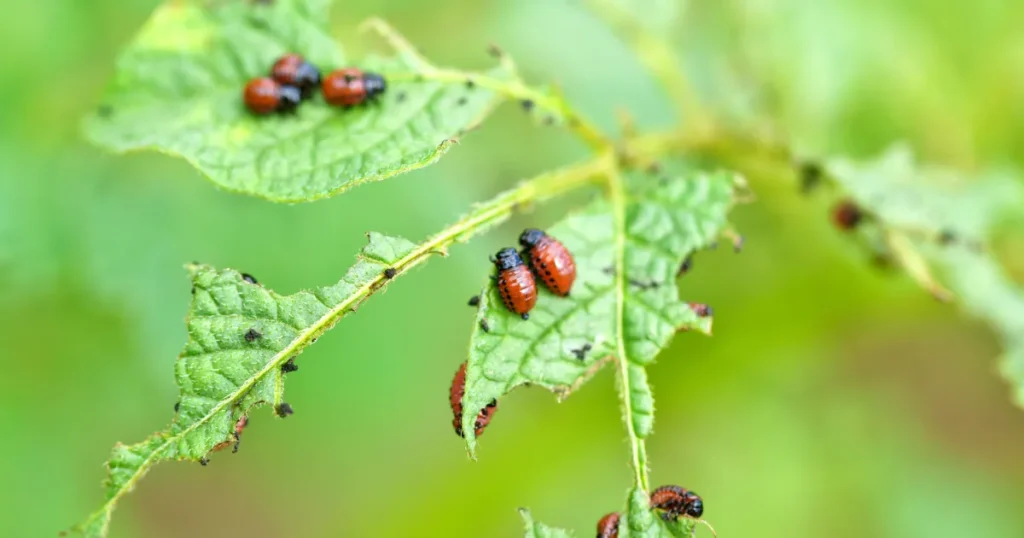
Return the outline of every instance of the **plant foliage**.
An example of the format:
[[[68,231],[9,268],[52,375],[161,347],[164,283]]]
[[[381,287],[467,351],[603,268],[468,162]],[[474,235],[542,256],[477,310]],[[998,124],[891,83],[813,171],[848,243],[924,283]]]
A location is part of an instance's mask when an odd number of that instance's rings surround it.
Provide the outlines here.
[[[114,508],[152,466],[167,459],[206,462],[212,453],[231,445],[252,408],[267,404],[282,418],[292,411],[284,400],[284,381],[299,354],[371,295],[432,256],[488,230],[522,208],[571,191],[600,186],[593,199],[546,230],[574,253],[579,273],[570,297],[558,298],[544,291],[528,322],[504,309],[492,282],[483,287],[471,340],[461,421],[469,453],[476,455],[475,412],[521,385],[540,385],[564,399],[607,364],[615,369],[634,478],[621,513],[620,538],[690,536],[695,520],[665,521],[650,509],[646,439],[653,432],[654,400],[646,369],[678,331],[711,332],[711,316],[691,306],[699,297],[679,297],[676,280],[688,256],[731,231],[727,216],[746,188],[746,179],[798,175],[783,141],[753,139],[719,124],[702,108],[667,40],[678,6],[675,2],[602,0],[588,2],[628,42],[677,107],[679,125],[669,132],[637,134],[627,120],[624,137],[614,140],[586,120],[553,88],[538,89],[523,81],[510,58],[493,48],[500,65],[488,73],[476,73],[436,67],[381,20],[367,24],[393,48],[392,56],[348,60],[327,33],[328,0],[277,0],[273,2],[176,0],[159,7],[121,57],[101,105],[85,122],[86,136],[115,152],[149,148],[183,157],[222,188],[279,202],[311,201],[340,193],[364,182],[383,179],[433,163],[502,100],[515,101],[539,121],[567,129],[593,151],[591,158],[535,177],[473,208],[464,218],[419,244],[373,231],[354,264],[337,284],[284,296],[235,271],[188,265],[194,291],[187,321],[189,340],[174,366],[181,397],[170,425],[135,445],[117,445],[108,466],[105,503],[74,530],[92,538],[106,536]],[[1001,177],[965,184],[954,174],[916,165],[907,150],[897,148],[872,163],[833,158],[823,164],[824,175],[870,217],[856,232],[869,247],[888,256],[937,298],[958,298],[969,312],[988,321],[1007,344],[1002,368],[1024,404],[1024,297],[987,251],[987,240],[1004,209],[1021,207],[1021,186]],[[326,71],[352,63],[385,74],[390,86],[382,101],[356,110],[335,110],[316,97],[290,117],[251,117],[241,105],[241,89],[249,78],[264,75],[276,57],[298,51]],[[571,536],[534,520],[527,509],[521,509],[527,538]]]

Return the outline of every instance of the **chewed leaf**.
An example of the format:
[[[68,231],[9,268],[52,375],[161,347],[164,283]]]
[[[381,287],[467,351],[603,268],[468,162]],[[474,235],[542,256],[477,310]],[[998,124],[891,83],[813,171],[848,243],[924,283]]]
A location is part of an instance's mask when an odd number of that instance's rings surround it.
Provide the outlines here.
[[[675,280],[680,265],[689,254],[714,240],[726,224],[726,214],[733,202],[734,177],[729,174],[692,173],[655,187],[636,179],[626,208],[625,229],[617,233],[610,201],[600,200],[546,230],[565,245],[576,259],[577,277],[569,297],[558,297],[542,288],[528,321],[506,310],[492,282],[481,293],[476,327],[472,334],[463,407],[463,429],[470,452],[476,448],[472,424],[477,411],[520,385],[528,383],[545,387],[563,398],[617,357],[620,340],[627,357],[632,406],[631,418],[641,438],[651,433],[653,404],[644,369],[678,331],[688,329],[710,332],[711,318],[699,316],[679,294]],[[624,242],[621,260],[616,260],[619,234]],[[623,309],[623,324],[619,329],[617,311]]]
[[[863,163],[837,158],[829,163],[828,172],[871,217],[872,224],[879,228],[909,272],[927,287],[941,279],[964,308],[973,315],[986,321],[1003,339],[1005,347],[1000,369],[1013,386],[1015,401],[1024,407],[1024,291],[1010,279],[985,247],[994,227],[1009,213],[1019,218],[1024,212],[1024,188],[1010,177],[995,175],[969,182],[958,173],[949,170],[917,165],[909,148],[896,146],[875,160]],[[930,269],[934,270],[940,277],[931,277]],[[908,253],[914,265],[906,264]]]
[[[271,404],[278,416],[287,416],[292,411],[283,400],[285,373],[281,366],[291,360],[386,281],[385,271],[397,264],[408,263],[417,246],[401,238],[370,234],[370,242],[362,251],[357,262],[336,285],[284,296],[280,295],[233,270],[219,270],[203,265],[189,265],[193,289],[193,298],[187,321],[189,339],[175,366],[176,380],[181,390],[175,418],[167,428],[134,445],[117,445],[109,462],[105,504],[76,529],[87,537],[105,537],[112,512],[116,504],[154,464],[167,460],[190,460],[205,463],[211,452],[235,440],[236,423],[258,405]]]
[[[95,142],[116,151],[152,149],[183,157],[221,188],[281,202],[310,201],[335,194],[366,182],[380,180],[427,165],[442,156],[460,135],[480,122],[496,103],[495,94],[487,89],[415,79],[414,74],[431,66],[418,55],[403,52],[392,58],[372,58],[358,63],[365,70],[406,75],[403,80],[390,83],[385,94],[373,103],[347,110],[328,106],[318,92],[292,114],[256,117],[242,103],[242,90],[249,79],[267,75],[276,58],[287,52],[301,53],[324,73],[347,66],[346,58],[328,34],[327,0],[278,0],[274,2],[204,2],[185,0],[161,4],[118,61],[115,74],[96,112],[85,121],[85,133]]]
[[[540,522],[535,522],[529,510],[521,507],[519,511],[524,523],[524,538],[571,538],[574,534],[569,531],[557,528],[550,527]]]

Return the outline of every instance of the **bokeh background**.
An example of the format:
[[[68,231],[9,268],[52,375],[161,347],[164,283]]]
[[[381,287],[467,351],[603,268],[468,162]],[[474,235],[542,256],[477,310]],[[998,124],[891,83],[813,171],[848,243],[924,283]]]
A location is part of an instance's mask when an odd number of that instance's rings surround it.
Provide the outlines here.
[[[182,263],[194,260],[248,271],[283,293],[338,280],[371,229],[421,239],[457,218],[467,207],[523,178],[583,154],[565,134],[532,125],[515,106],[506,107],[434,167],[312,204],[282,206],[217,191],[184,163],[158,154],[109,155],[82,142],[77,119],[95,105],[118,52],[157,4],[157,0],[39,0],[6,4],[0,42],[0,382],[0,537],[53,536],[99,506],[104,462],[114,441],[135,442],[169,422],[176,397],[171,365],[185,339],[183,319],[190,295]],[[918,290],[906,277],[878,272],[854,244],[827,227],[828,197],[799,196],[794,182],[757,182],[758,204],[737,209],[735,219],[748,238],[746,251],[702,253],[682,285],[686,297],[711,303],[717,311],[714,339],[683,334],[651,370],[658,410],[655,435],[649,442],[654,484],[680,483],[705,497],[708,516],[722,537],[1024,537],[1024,411],[1013,407],[995,369],[996,341],[987,330]],[[520,390],[507,397],[481,445],[479,462],[470,462],[451,428],[446,389],[465,352],[473,311],[464,304],[486,277],[486,255],[512,241],[524,223],[550,224],[564,207],[537,210],[401,279],[304,353],[286,389],[296,415],[279,421],[265,408],[254,414],[238,455],[216,455],[208,467],[183,463],[159,464],[115,512],[112,537],[179,537],[520,536],[517,506],[529,506],[540,520],[590,536],[598,516],[622,506],[631,471],[610,370],[561,405],[543,390]],[[931,160],[969,170],[1024,165],[1024,3],[1013,0],[835,0],[696,1],[675,34],[700,87],[717,95],[755,89],[729,74],[728,66],[760,75],[766,105],[806,151],[867,156],[902,138]],[[509,50],[534,81],[555,80],[600,125],[614,129],[616,108],[631,110],[642,127],[665,125],[667,102],[617,38],[575,2],[548,0],[385,0],[337,2],[333,31],[355,57],[371,47],[354,30],[370,14],[388,18],[439,63],[482,68],[491,40]],[[1011,251],[1005,259],[1020,280],[1024,259]]]

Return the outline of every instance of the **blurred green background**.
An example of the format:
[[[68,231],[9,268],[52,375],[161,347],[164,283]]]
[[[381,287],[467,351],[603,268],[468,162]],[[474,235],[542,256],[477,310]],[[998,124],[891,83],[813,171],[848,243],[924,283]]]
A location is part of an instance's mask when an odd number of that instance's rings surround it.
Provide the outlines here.
[[[525,177],[582,155],[565,134],[531,125],[515,107],[506,107],[434,167],[314,204],[281,206],[217,191],[181,161],[154,154],[111,156],[82,142],[77,119],[95,105],[118,52],[157,4],[157,0],[42,0],[6,4],[0,50],[0,347],[6,375],[0,376],[1,537],[53,536],[99,506],[104,462],[114,441],[135,442],[169,422],[176,397],[171,365],[185,339],[183,318],[190,295],[182,264],[193,260],[245,270],[280,292],[337,281],[371,229],[419,240],[457,218],[470,205]],[[986,329],[931,299],[906,279],[873,270],[860,250],[826,225],[828,197],[802,198],[792,183],[757,182],[758,204],[738,208],[734,217],[749,241],[740,256],[725,249],[700,255],[682,285],[685,296],[716,307],[715,338],[681,335],[651,370],[658,410],[655,435],[649,444],[654,484],[677,483],[699,492],[721,537],[1024,537],[1024,411],[1014,408],[995,370],[996,342]],[[631,471],[610,370],[561,405],[542,390],[520,390],[507,397],[482,442],[479,462],[470,462],[451,428],[446,389],[465,352],[473,311],[464,305],[488,273],[487,254],[512,241],[524,223],[550,224],[561,208],[552,207],[527,215],[394,283],[304,354],[287,390],[296,415],[275,421],[267,408],[254,414],[238,455],[215,454],[209,467],[182,463],[159,464],[115,512],[112,537],[520,536],[517,506],[529,506],[540,520],[590,536],[599,516],[622,506]],[[704,92],[742,96],[752,89],[728,73],[731,66],[758,73],[769,85],[767,104],[805,150],[868,155],[905,138],[927,159],[968,170],[1024,164],[1024,3],[1013,0],[940,1],[932,0],[751,0],[730,3],[694,0],[677,41]],[[484,67],[488,42],[501,43],[535,81],[556,80],[597,123],[613,129],[615,108],[629,109],[644,127],[664,126],[668,104],[618,39],[575,2],[544,0],[339,1],[333,13],[334,33],[354,55],[368,49],[354,27],[369,14],[386,17],[441,64]],[[1024,256],[1008,256],[1017,277],[1024,275]]]

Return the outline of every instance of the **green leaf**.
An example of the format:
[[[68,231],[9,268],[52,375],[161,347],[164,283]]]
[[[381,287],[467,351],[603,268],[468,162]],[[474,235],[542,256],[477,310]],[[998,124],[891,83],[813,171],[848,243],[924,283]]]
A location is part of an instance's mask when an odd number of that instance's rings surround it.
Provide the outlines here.
[[[645,369],[678,330],[695,329],[709,334],[712,319],[699,317],[679,296],[675,280],[683,258],[714,240],[726,224],[726,215],[733,202],[735,176],[725,173],[688,172],[663,184],[641,173],[631,175],[623,229],[617,230],[612,201],[601,199],[546,230],[574,254],[578,275],[569,298],[558,297],[541,288],[536,306],[526,321],[504,308],[493,282],[484,287],[470,346],[464,403],[463,429],[470,454],[474,454],[476,442],[473,425],[477,410],[521,385],[534,384],[554,391],[562,400],[599,370],[625,353],[624,381],[629,388],[626,417],[640,440],[649,435],[653,426],[653,401]],[[588,343],[591,347],[582,360],[576,356]]]
[[[1010,216],[1021,217],[1024,204],[1024,188],[1011,177],[994,173],[971,182],[952,170],[917,165],[909,148],[898,144],[873,161],[859,162],[847,159],[832,159],[827,166],[828,172],[857,204],[869,211],[869,220],[860,232],[879,242],[924,286],[938,296],[944,297],[944,284],[965,310],[988,323],[1003,340],[1004,351],[1000,370],[1012,384],[1016,403],[1024,407],[1024,295],[1019,285],[1008,277],[985,245],[1000,221]],[[941,278],[932,276],[932,270],[937,270]]]
[[[170,426],[136,445],[117,445],[108,466],[105,504],[73,530],[92,538],[106,536],[113,509],[153,465],[169,459],[203,461],[213,448],[232,444],[237,421],[257,405],[272,404],[279,415],[288,415],[282,405],[284,374],[281,368],[389,281],[400,276],[435,254],[446,255],[449,245],[465,241],[507,219],[513,211],[535,201],[541,201],[584,185],[612,164],[609,156],[590,160],[532,178],[480,205],[459,221],[417,246],[404,239],[370,232],[369,241],[339,284],[283,297],[231,270],[219,270],[196,264],[188,266],[193,285],[193,298],[187,321],[189,341],[174,367],[181,394],[176,416]]]
[[[416,253],[417,246],[404,239],[371,233],[369,244],[362,250],[357,262],[337,284],[287,296],[280,295],[258,284],[251,283],[235,270],[219,270],[203,265],[188,265],[194,293],[187,319],[188,342],[175,364],[175,377],[181,391],[176,416],[167,428],[134,445],[117,445],[109,462],[105,504],[76,529],[89,537],[105,536],[114,506],[154,464],[167,460],[205,461],[218,444],[234,442],[235,423],[255,406],[271,403],[279,417],[290,413],[283,407],[284,374],[281,366],[301,352],[342,317],[355,310],[360,302],[385,283],[384,271],[407,260]]]
[[[542,523],[534,521],[529,510],[525,508],[520,508],[519,512],[524,522],[524,538],[569,538],[573,536],[572,532],[557,528],[550,527]]]
[[[371,58],[357,63],[364,69],[396,76],[378,103],[347,110],[328,106],[319,94],[301,105],[295,114],[258,117],[249,113],[242,103],[242,90],[250,78],[267,75],[276,58],[287,52],[301,53],[325,73],[349,64],[328,33],[328,0],[277,0],[273,2],[169,1],[158,8],[117,62],[116,72],[96,112],[85,120],[85,132],[93,142],[118,152],[149,148],[184,158],[221,188],[280,202],[308,201],[330,196],[366,182],[380,180],[431,164],[450,149],[457,138],[480,122],[498,102],[492,89],[417,79],[415,74],[436,69],[381,23],[374,25],[400,50],[394,58]],[[505,76],[507,69],[494,70],[495,77]]]

